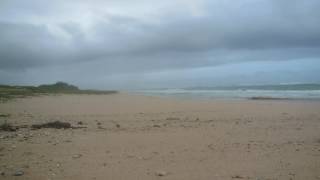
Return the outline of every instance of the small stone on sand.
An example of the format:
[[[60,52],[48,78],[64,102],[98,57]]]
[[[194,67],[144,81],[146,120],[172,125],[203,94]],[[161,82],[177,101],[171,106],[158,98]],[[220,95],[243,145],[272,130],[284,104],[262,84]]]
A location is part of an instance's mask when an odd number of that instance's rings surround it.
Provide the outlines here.
[[[154,173],[158,176],[162,176],[160,177],[165,176],[168,174],[166,171],[165,171],[157,171]]]
[[[20,170],[18,170],[12,175],[16,176],[20,176],[24,175],[24,172]]]
[[[80,154],[76,154],[71,157],[74,158],[74,159],[82,157],[82,155]]]

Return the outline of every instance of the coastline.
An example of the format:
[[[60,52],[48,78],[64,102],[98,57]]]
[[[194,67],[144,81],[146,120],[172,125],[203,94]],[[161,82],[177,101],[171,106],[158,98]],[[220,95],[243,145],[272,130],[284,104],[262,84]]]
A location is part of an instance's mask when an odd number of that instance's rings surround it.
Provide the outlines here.
[[[162,90],[141,90],[133,91],[132,93],[144,95],[148,95],[162,97],[170,97],[184,99],[200,99],[205,100],[209,99],[214,100],[239,100],[246,99],[259,100],[257,99],[266,100],[286,100],[284,99],[293,100],[320,100],[320,90],[264,90],[260,89],[254,90],[255,89],[250,90],[232,89],[209,89],[205,90],[201,89],[166,89]]]

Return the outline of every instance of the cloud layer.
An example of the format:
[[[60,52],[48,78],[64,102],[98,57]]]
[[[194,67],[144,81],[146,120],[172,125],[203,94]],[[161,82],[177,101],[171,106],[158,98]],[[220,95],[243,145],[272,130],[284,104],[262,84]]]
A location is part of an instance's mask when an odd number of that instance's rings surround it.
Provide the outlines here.
[[[165,71],[217,66],[242,62],[261,61],[280,61],[314,59],[320,59],[320,10],[320,1],[316,0],[301,1],[297,0],[245,0],[241,1],[221,0],[210,1],[206,0],[199,1],[165,0],[160,2],[119,0],[115,1],[102,1],[98,0],[88,1],[57,1],[45,2],[38,0],[23,1],[5,0],[0,3],[0,71],[11,74],[18,71],[22,74],[28,72],[65,67],[69,67],[68,71],[80,74],[92,78],[101,77],[125,74],[152,73]],[[11,79],[2,79],[4,83],[10,83]],[[64,73],[66,77],[75,75]]]

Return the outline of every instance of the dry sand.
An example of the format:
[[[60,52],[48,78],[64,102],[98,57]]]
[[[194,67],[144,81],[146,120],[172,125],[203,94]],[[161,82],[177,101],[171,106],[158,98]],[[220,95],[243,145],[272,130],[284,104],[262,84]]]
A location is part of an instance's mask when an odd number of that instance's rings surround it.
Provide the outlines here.
[[[9,113],[11,117],[0,117],[0,123],[5,120],[14,125],[28,125],[59,120],[65,122],[69,122],[74,126],[87,127],[80,129],[46,129],[32,130],[28,128],[22,128],[15,132],[0,132],[0,179],[52,180],[56,179],[75,180],[107,179],[114,180],[148,180],[152,179],[207,180],[251,179],[256,180],[305,180],[320,179],[320,101],[285,101],[259,100],[216,101],[177,100],[173,99],[122,94],[111,95],[69,95],[34,97],[14,100],[0,105],[0,114]]]

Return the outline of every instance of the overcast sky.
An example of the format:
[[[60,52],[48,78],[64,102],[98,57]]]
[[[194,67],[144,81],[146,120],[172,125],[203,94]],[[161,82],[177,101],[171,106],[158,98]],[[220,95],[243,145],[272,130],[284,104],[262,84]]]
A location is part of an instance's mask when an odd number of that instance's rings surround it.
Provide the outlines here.
[[[38,0],[0,0],[0,84],[30,84],[52,83],[56,81],[65,81],[79,86],[83,88],[118,89],[174,87],[247,84],[320,82],[320,0],[243,0],[239,1],[229,0],[163,0],[159,1],[139,0],[58,0],[51,1]]]

